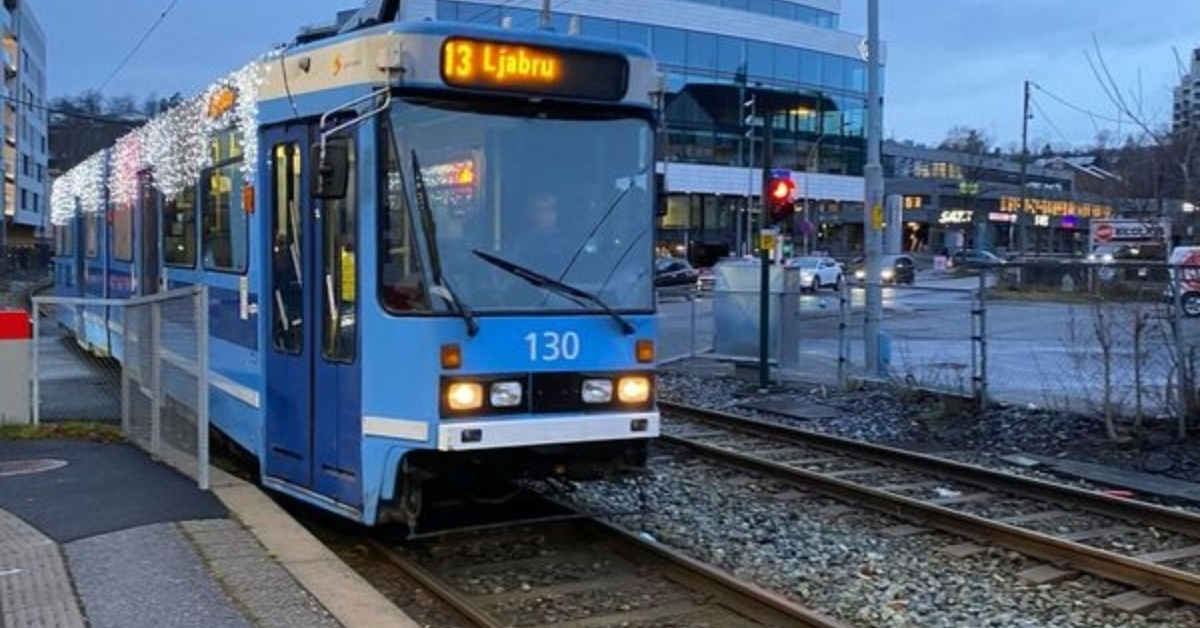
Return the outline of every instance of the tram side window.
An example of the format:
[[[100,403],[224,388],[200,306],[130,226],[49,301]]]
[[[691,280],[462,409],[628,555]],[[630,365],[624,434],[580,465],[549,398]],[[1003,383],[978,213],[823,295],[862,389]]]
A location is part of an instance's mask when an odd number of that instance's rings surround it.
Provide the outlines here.
[[[405,184],[395,150],[394,141],[387,141],[386,173],[381,182],[380,241],[380,295],[385,309],[393,313],[421,313],[430,311],[429,297],[424,285],[421,260],[411,220]],[[394,137],[389,130],[384,132],[383,137]]]
[[[133,218],[132,208],[128,205],[119,205],[114,212],[112,234],[113,256],[115,260],[127,262],[132,261],[133,255],[133,238],[132,234]]]
[[[189,186],[166,201],[163,206],[163,254],[167,265],[191,268],[195,266],[195,254],[196,240],[195,233],[196,223],[195,200],[195,187]]]
[[[271,317],[273,345],[280,353],[299,354],[303,349],[303,328],[304,320],[302,294],[303,277],[300,202],[303,153],[297,143],[278,144],[272,149],[273,177],[271,181],[273,205],[271,209],[272,220],[271,231],[273,235],[271,274],[273,316]]]
[[[357,252],[354,238],[357,222],[357,201],[355,153],[352,143],[348,151],[350,158],[348,183],[345,197],[340,199],[323,201],[324,235],[325,242],[323,247],[324,289],[328,292],[322,303],[334,310],[324,315],[322,354],[327,360],[341,362],[353,362],[355,355],[356,341]]]
[[[245,272],[247,265],[248,223],[247,217],[241,206],[242,175],[240,171],[240,162],[232,162],[207,170],[202,178],[203,188],[202,194],[203,250],[204,265],[205,269],[239,273]]]
[[[99,244],[99,232],[100,226],[99,222],[100,218],[99,214],[89,214],[84,217],[86,246],[86,256],[90,259],[94,259],[98,256]]]

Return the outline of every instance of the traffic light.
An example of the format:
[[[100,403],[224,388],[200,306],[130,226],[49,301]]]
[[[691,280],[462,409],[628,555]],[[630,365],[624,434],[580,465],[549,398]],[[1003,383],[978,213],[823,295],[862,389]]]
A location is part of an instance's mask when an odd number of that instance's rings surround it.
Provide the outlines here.
[[[790,171],[784,170],[771,170],[764,187],[764,201],[774,223],[786,222],[794,213],[794,194],[796,186],[791,177]]]

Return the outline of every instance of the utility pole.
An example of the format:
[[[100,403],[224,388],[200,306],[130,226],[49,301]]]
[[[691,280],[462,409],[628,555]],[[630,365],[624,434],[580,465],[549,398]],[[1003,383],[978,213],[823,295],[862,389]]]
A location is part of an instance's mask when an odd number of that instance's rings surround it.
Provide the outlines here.
[[[1019,179],[1019,205],[1018,220],[1020,243],[1020,248],[1023,255],[1026,253],[1028,236],[1026,205],[1027,167],[1029,156],[1027,143],[1028,123],[1030,116],[1030,89],[1031,85],[1029,80],[1024,80],[1024,96],[1022,134],[1022,144]]]
[[[866,310],[864,352],[866,371],[871,376],[882,376],[880,342],[883,312],[882,305],[881,267],[883,203],[884,185],[881,160],[882,110],[880,83],[880,53],[878,0],[868,0],[867,76],[868,80],[867,112],[868,116],[867,151],[867,161],[864,168],[864,252],[866,264],[866,277],[865,300]]]
[[[551,0],[543,0],[540,18],[541,23],[540,27],[543,29],[549,29],[551,24]]]

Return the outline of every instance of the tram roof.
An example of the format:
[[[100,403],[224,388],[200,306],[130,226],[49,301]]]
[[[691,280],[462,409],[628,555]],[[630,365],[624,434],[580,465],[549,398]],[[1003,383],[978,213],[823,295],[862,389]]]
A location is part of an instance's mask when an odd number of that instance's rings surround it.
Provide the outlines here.
[[[539,46],[552,49],[602,53],[624,57],[629,64],[629,80],[624,98],[613,104],[648,107],[653,106],[653,92],[658,89],[657,70],[651,55],[645,48],[634,44],[542,30],[516,30],[468,23],[439,21],[386,23],[325,38],[287,49],[279,59],[266,63],[264,81],[260,91],[260,123],[267,124],[299,116],[317,115],[335,106],[384,86],[430,88],[462,93],[471,91],[448,86],[441,77],[441,45],[447,38],[458,37],[493,42]]]

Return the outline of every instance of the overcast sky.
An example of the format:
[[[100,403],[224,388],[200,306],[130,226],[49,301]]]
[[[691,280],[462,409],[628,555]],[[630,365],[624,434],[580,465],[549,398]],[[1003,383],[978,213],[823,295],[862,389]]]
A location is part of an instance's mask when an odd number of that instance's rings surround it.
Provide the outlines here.
[[[1127,96],[1142,101],[1146,117],[1163,124],[1170,122],[1172,88],[1179,80],[1173,47],[1186,62],[1193,47],[1200,46],[1200,0],[880,0],[882,37],[888,44],[885,133],[890,138],[937,143],[951,126],[962,125],[983,129],[994,143],[1006,148],[1020,140],[1022,81],[1029,78],[1046,91],[1034,90],[1034,118],[1029,129],[1032,148],[1047,144],[1091,145],[1098,129],[1119,130],[1117,123],[1094,119],[1053,100],[1051,94],[1102,116],[1115,117],[1115,110],[1089,67],[1088,56],[1102,55]],[[301,26],[330,20],[337,8],[362,4],[356,0],[179,0],[177,5],[144,45],[104,90],[108,94],[133,94],[139,101],[152,92],[164,97],[176,91],[191,94],[275,44],[289,40]],[[172,0],[25,0],[41,23],[48,39],[48,90],[51,97],[99,87]],[[865,34],[866,0],[843,0],[843,29]],[[554,0],[568,10],[571,0]]]

